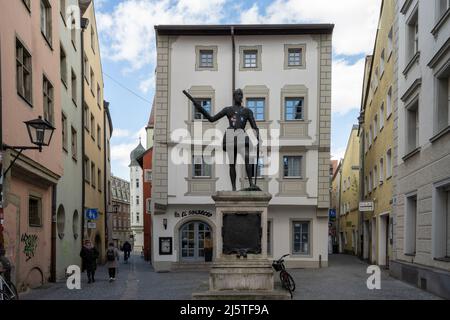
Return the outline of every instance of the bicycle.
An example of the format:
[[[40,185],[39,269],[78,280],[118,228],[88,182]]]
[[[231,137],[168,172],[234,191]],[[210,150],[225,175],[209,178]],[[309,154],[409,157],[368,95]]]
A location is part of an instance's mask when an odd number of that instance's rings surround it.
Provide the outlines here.
[[[0,274],[0,301],[17,300],[19,300],[19,296],[16,288],[12,282],[8,282],[3,278],[2,273],[1,271]]]
[[[283,288],[284,288],[289,291],[290,295],[292,300],[293,296],[293,292],[295,291],[296,285],[294,280],[291,275],[287,272],[284,263],[284,258],[290,255],[288,254],[287,254],[283,256],[278,260],[274,260],[272,264],[272,266],[275,270],[276,272],[280,272],[280,278]]]

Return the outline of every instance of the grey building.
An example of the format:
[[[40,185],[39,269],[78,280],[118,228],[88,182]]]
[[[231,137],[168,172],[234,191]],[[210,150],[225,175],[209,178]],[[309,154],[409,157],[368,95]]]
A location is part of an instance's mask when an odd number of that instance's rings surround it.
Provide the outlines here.
[[[112,225],[112,240],[119,249],[125,241],[133,242],[131,237],[132,233],[130,225],[130,183],[127,181],[111,175],[111,204],[113,209],[110,214],[111,218],[110,220]]]

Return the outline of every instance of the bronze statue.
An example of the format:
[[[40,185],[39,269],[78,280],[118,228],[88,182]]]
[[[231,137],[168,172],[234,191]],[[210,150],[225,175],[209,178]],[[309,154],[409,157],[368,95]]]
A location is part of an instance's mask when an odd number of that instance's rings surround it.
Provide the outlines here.
[[[189,93],[184,90],[183,92],[193,103],[197,111],[201,113],[209,122],[215,122],[226,116],[229,122],[229,126],[223,140],[223,150],[227,152],[230,159],[230,177],[233,191],[236,191],[236,162],[238,153],[244,156],[246,171],[249,182],[250,188],[245,189],[251,191],[260,191],[256,184],[259,155],[259,145],[260,141],[258,128],[251,109],[242,106],[243,97],[243,93],[241,89],[236,89],[233,94],[234,105],[223,108],[220,112],[213,116],[208,113]],[[251,142],[245,130],[248,121],[254,131],[255,130],[258,141],[255,180],[253,184],[252,176],[254,171],[253,166],[250,162],[250,150]]]

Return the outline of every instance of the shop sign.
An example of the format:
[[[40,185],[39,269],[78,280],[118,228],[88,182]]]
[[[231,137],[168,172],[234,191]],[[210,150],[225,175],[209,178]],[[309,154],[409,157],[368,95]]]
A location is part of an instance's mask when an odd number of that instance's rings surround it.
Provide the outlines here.
[[[175,211],[174,216],[177,217],[184,217],[191,216],[200,215],[208,217],[212,217],[212,213],[208,211],[204,210],[186,210],[179,212],[180,211]]]
[[[364,212],[369,212],[374,211],[374,203],[373,201],[369,201],[367,202],[360,202],[359,205],[359,211]]]
[[[90,229],[96,229],[96,223],[94,222],[88,222],[87,224],[87,228]]]

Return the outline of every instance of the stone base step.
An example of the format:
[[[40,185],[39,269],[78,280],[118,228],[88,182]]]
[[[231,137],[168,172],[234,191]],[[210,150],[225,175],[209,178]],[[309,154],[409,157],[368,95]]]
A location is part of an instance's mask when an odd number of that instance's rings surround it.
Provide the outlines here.
[[[243,291],[226,290],[222,291],[210,291],[194,293],[192,295],[192,300],[291,300],[290,292],[280,290],[266,291]]]
[[[185,272],[189,271],[190,272],[196,271],[203,272],[209,272],[212,266],[212,263],[203,263],[199,262],[201,263],[173,263],[171,269],[171,271],[176,272]]]

